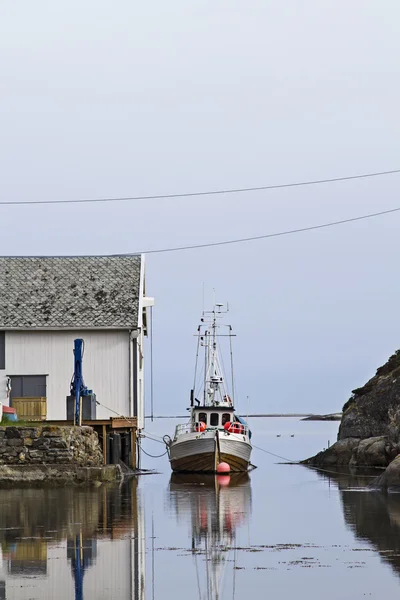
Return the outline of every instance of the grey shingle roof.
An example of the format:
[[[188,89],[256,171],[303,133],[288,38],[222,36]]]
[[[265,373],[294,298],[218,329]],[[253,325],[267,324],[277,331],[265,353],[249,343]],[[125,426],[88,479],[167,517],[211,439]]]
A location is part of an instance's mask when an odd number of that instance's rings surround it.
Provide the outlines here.
[[[32,327],[49,328],[128,328],[133,329],[138,326],[139,292],[140,286],[141,256],[117,257],[91,257],[0,257],[0,328],[28,328]]]

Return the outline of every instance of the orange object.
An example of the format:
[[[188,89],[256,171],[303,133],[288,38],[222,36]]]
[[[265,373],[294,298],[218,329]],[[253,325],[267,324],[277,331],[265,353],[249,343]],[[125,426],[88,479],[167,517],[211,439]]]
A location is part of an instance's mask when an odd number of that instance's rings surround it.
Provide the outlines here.
[[[230,466],[229,464],[225,462],[222,462],[217,465],[217,473],[229,473],[230,471]]]
[[[217,475],[217,477],[216,477],[218,482],[221,487],[225,487],[229,485],[230,481],[230,475],[222,474],[224,475]]]
[[[195,430],[198,432],[202,432],[206,430],[206,424],[203,422],[197,422],[196,425]]]
[[[237,422],[228,422],[224,424],[224,429],[229,432],[239,434],[244,432],[244,427],[241,423]]]

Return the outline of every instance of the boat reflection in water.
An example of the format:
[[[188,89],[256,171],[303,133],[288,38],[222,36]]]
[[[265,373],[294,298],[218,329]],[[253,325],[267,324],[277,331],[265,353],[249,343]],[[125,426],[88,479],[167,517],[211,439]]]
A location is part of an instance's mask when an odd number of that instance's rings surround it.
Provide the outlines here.
[[[221,597],[222,580],[234,590],[235,585],[237,533],[251,515],[251,493],[250,478],[247,473],[237,473],[230,475],[202,475],[173,473],[169,484],[170,508],[175,512],[178,522],[190,522],[191,550],[193,555],[197,581],[199,598],[216,599]],[[229,582],[226,571],[228,560],[233,572]]]
[[[137,487],[137,481],[133,479],[120,487],[80,488],[0,489],[0,545],[2,553],[0,560],[0,598],[14,598],[18,600],[36,599],[79,600],[102,600],[113,598],[132,600],[144,600],[145,566],[144,518],[141,499]]]

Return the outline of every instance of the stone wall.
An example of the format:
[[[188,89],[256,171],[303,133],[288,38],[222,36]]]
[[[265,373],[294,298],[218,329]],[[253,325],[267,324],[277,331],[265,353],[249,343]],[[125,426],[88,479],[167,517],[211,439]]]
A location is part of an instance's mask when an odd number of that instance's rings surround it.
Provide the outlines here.
[[[92,428],[86,426],[78,427],[39,426],[34,427],[9,426],[0,428],[0,465],[70,465],[76,467],[94,467],[103,465],[103,457],[97,434]]]

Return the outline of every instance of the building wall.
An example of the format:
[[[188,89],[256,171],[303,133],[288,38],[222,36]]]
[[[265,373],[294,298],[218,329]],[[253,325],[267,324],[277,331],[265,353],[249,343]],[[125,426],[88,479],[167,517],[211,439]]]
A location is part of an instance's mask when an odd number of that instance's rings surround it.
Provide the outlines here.
[[[87,567],[83,576],[83,598],[102,600],[116,599],[121,600],[145,600],[144,583],[145,579],[144,564],[145,555],[139,557],[140,565],[143,570],[136,573],[131,562],[132,542],[130,538],[117,540],[101,539],[96,540],[96,556],[93,560],[93,564]],[[30,600],[39,598],[43,600],[70,600],[75,598],[74,589],[74,577],[71,566],[71,561],[67,559],[67,544],[64,540],[56,544],[50,542],[47,549],[46,576],[37,576],[10,575],[8,572],[11,562],[6,559],[0,562],[0,579],[6,582],[7,599],[14,600]]]
[[[139,429],[144,429],[145,425],[144,381],[144,338],[143,331],[142,329],[135,343],[136,359],[134,363],[136,365],[136,378],[134,395],[137,400],[137,424]]]
[[[7,404],[6,375],[47,375],[47,419],[66,419],[66,397],[69,393],[70,385],[74,366],[73,355],[74,339],[80,337],[85,340],[85,350],[83,362],[83,374],[86,386],[94,390],[98,401],[104,406],[97,406],[97,418],[108,418],[116,415],[103,407],[109,407],[119,414],[129,417],[129,331],[101,331],[54,331],[6,332],[5,349],[5,370],[0,371],[0,402]]]

